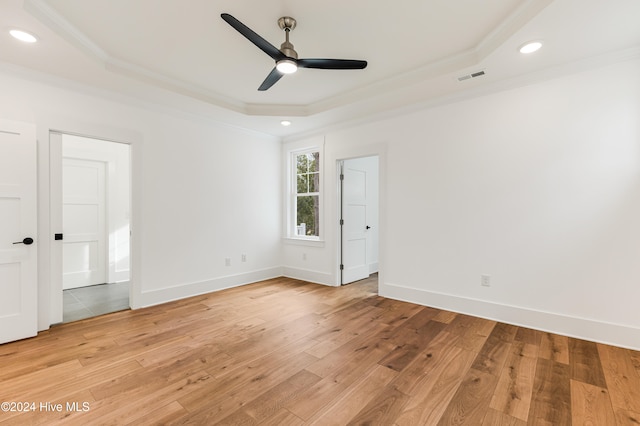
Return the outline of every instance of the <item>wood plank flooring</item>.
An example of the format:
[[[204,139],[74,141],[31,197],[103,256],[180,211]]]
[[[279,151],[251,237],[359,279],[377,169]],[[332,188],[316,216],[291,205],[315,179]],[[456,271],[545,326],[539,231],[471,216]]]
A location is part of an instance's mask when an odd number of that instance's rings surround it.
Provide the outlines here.
[[[21,425],[161,424],[220,425],[518,425],[640,425],[640,352],[575,339],[378,297],[376,277],[338,289],[281,278],[139,310],[122,312],[54,327],[37,337],[0,346],[0,401],[14,402],[0,411],[0,424]]]

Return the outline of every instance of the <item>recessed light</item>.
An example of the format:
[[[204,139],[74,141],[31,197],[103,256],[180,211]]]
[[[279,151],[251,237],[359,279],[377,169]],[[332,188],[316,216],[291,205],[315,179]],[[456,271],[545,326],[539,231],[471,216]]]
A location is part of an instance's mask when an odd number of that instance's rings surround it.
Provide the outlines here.
[[[10,35],[19,40],[26,43],[34,43],[38,41],[37,37],[32,34],[29,33],[21,30],[14,29],[9,31]]]
[[[542,41],[537,40],[535,41],[531,41],[524,44],[520,46],[519,51],[524,54],[529,54],[535,52],[541,48],[542,46]]]
[[[291,121],[287,120],[282,120],[281,123],[281,125],[286,127],[291,125],[292,124]]]

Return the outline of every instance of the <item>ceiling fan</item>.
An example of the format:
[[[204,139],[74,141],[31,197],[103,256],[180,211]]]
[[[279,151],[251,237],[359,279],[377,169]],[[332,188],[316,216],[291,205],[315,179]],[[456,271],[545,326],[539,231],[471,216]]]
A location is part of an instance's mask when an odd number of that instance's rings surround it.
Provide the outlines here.
[[[333,69],[363,69],[367,66],[367,62],[362,60],[336,59],[313,58],[302,59],[298,59],[298,55],[293,46],[289,41],[289,32],[296,27],[296,19],[289,17],[283,17],[279,18],[278,23],[279,27],[285,31],[285,40],[278,49],[234,17],[227,13],[222,13],[221,18],[268,55],[276,61],[276,65],[257,90],[262,91],[266,91],[286,74],[294,73],[298,68]]]

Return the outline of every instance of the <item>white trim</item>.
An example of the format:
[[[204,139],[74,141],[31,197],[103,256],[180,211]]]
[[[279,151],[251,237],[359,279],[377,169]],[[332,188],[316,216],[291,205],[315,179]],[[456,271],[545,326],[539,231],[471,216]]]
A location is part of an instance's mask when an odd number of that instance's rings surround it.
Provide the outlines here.
[[[610,323],[521,307],[497,303],[454,295],[424,290],[380,282],[379,287],[379,294],[384,297],[456,312],[538,330],[636,350],[640,350],[640,329],[626,325]]]
[[[387,175],[387,141],[364,145],[339,145],[330,154],[334,167],[333,174],[336,180],[334,184],[334,199],[335,205],[331,215],[327,214],[327,223],[334,223],[332,230],[335,239],[333,253],[335,261],[334,271],[336,285],[341,285],[341,272],[340,268],[341,258],[341,241],[339,220],[341,207],[340,196],[339,163],[342,161],[355,158],[378,157],[378,261],[376,268],[379,282],[384,282],[384,260],[386,256],[386,227],[387,195],[386,189]]]
[[[62,186],[62,132],[49,131],[49,156],[47,163],[49,170],[48,182],[49,200],[49,220],[50,232],[46,232],[49,240],[49,254],[50,258],[49,273],[49,299],[47,303],[49,311],[45,329],[52,324],[61,323],[63,319],[63,257],[62,241],[51,238],[51,234],[63,233],[63,226],[62,201],[63,197]]]
[[[139,308],[152,306],[166,303],[208,293],[245,285],[282,276],[282,268],[278,267],[274,267],[240,274],[226,276],[198,282],[176,284],[175,286],[167,287],[150,291],[142,292]]]
[[[81,93],[90,96],[94,96],[104,100],[121,103],[130,106],[156,112],[162,114],[168,114],[186,119],[195,123],[212,124],[262,138],[280,141],[280,137],[273,133],[247,127],[234,120],[230,121],[222,118],[214,118],[212,114],[197,110],[175,102],[157,102],[142,96],[135,96],[125,91],[107,90],[96,86],[65,78],[6,62],[0,61],[0,73],[20,80],[39,83],[62,89]],[[83,133],[68,133],[83,136],[88,136]],[[120,140],[115,138],[114,142]]]
[[[330,286],[336,286],[334,278],[332,275],[324,272],[298,268],[284,266],[283,268],[283,276],[289,278],[306,281],[307,282],[325,285]]]
[[[325,234],[324,227],[324,185],[325,173],[324,166],[325,162],[323,145],[316,145],[305,148],[287,151],[287,177],[286,188],[287,192],[286,221],[285,227],[286,231],[285,239],[311,242],[322,241]],[[298,193],[297,192],[297,164],[296,160],[297,156],[312,153],[319,152],[319,187],[317,193],[307,193],[311,195],[317,194],[318,198],[318,217],[319,235],[316,237],[311,237],[301,236],[296,234],[296,209]]]
[[[361,125],[387,120],[438,107],[490,95],[517,88],[535,84],[624,62],[640,59],[640,46],[632,47],[595,56],[584,58],[507,78],[468,89],[464,89],[454,93],[449,93],[442,96],[412,99],[404,98],[400,106],[388,108],[381,107],[373,109],[361,108],[362,114],[343,114],[345,118],[341,120],[335,120],[331,123],[282,137],[282,143],[291,143],[355,127]],[[386,105],[396,104],[392,101],[397,96],[404,95],[390,93],[391,98],[387,99]],[[371,101],[363,98],[362,103],[368,102],[367,107],[371,107]]]
[[[129,152],[127,168],[129,173],[128,203],[130,212],[134,212],[132,193],[133,182],[131,173],[133,169],[132,158],[133,144],[128,142],[121,142],[108,139],[49,129],[49,207],[50,225],[49,240],[50,248],[49,283],[48,322],[46,329],[50,325],[63,322],[63,298],[62,241],[57,241],[52,238],[53,234],[63,232],[62,225],[62,177],[63,161],[65,154],[63,147],[63,135],[71,135],[102,142],[117,143],[128,147]],[[131,262],[133,248],[132,243],[132,236],[129,240],[130,263],[127,271],[115,271],[115,264],[112,269],[109,265],[109,252],[105,253],[106,269],[105,282],[132,281],[131,273],[133,266]],[[75,152],[67,153],[66,158],[81,158],[104,162],[107,166],[116,159],[110,154],[95,155],[94,150],[89,148],[86,152],[81,153]],[[132,301],[138,293],[131,286],[130,291],[130,306],[133,306]],[[133,220],[131,218],[129,229],[132,229]],[[44,323],[41,328],[45,329]],[[107,205],[109,197],[107,195]]]
[[[284,244],[291,245],[305,246],[312,247],[316,247],[321,248],[325,246],[325,240],[307,238],[293,237],[287,237],[282,240]]]
[[[143,138],[136,132],[110,127],[98,127],[71,119],[54,116],[38,127],[39,160],[38,169],[40,182],[39,193],[39,232],[42,237],[40,247],[43,262],[39,263],[40,272],[39,285],[38,330],[42,331],[63,320],[62,303],[62,278],[61,263],[61,252],[60,241],[54,241],[53,233],[62,232],[61,216],[57,218],[57,202],[61,202],[61,188],[54,188],[56,178],[61,179],[61,156],[60,160],[60,171],[54,163],[54,157],[62,155],[61,135],[57,140],[54,135],[68,134],[129,145],[130,149],[129,167],[130,179],[130,228],[131,232],[130,245],[130,307],[134,309],[140,307],[139,302],[141,290],[141,247],[138,236],[141,235],[142,221],[140,217],[142,195],[139,191],[139,184],[142,174],[142,158],[141,154]]]

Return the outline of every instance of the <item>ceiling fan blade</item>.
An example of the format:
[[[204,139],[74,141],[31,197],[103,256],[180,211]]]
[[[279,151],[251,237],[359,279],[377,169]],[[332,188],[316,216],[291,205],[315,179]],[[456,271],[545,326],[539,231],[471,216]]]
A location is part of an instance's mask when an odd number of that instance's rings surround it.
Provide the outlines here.
[[[220,17],[259,48],[276,61],[286,58],[286,56],[278,49],[252,30],[234,17],[227,13],[222,13]]]
[[[298,59],[297,62],[298,67],[305,68],[328,69],[364,69],[367,65],[367,61],[360,60],[338,59],[326,59],[315,58],[311,59]]]
[[[266,91],[285,75],[279,71],[275,68],[273,68],[273,69],[270,73],[265,79],[258,89],[260,91]]]

